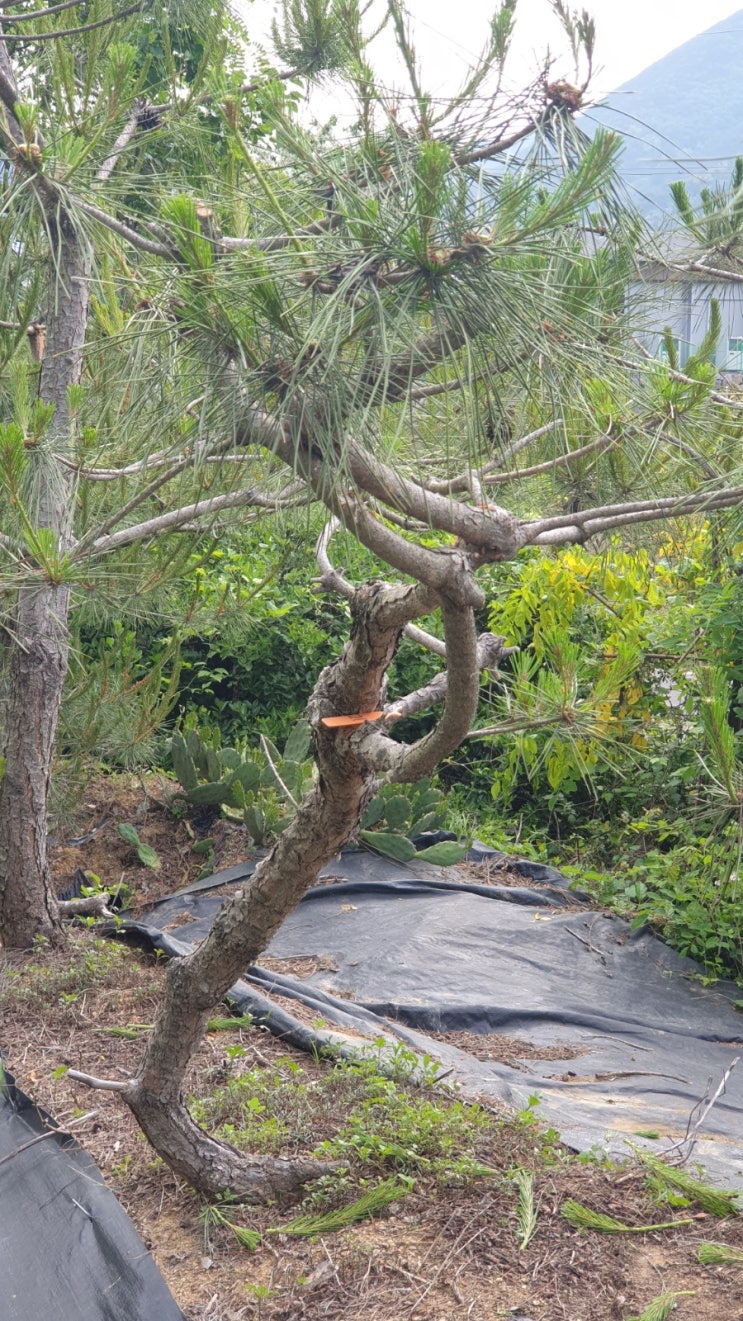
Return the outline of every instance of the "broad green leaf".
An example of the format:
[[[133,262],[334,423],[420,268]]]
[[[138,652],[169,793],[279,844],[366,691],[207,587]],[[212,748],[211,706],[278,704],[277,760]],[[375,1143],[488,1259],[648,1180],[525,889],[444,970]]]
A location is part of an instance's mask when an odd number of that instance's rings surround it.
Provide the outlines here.
[[[255,843],[259,845],[263,843],[266,827],[266,821],[265,816],[259,807],[250,805],[244,809],[244,822],[249,832]]]
[[[212,805],[217,806],[230,800],[230,789],[226,781],[206,783],[198,786],[188,794],[189,801],[197,805]]]
[[[403,795],[396,795],[385,800],[385,809],[384,813],[386,821],[392,830],[403,829],[411,819],[411,807],[409,799]]]
[[[277,766],[281,765],[282,757],[279,751],[273,742],[268,737],[264,736],[263,743],[268,756],[273,763]]]
[[[198,782],[195,764],[187,742],[179,731],[174,731],[171,742],[171,757],[176,777],[184,790],[189,791],[195,788]]]
[[[192,847],[192,853],[200,855],[207,854],[214,849],[214,838],[205,838],[195,843]]]
[[[438,820],[438,813],[435,811],[431,811],[414,821],[408,833],[409,837],[414,838],[423,833],[435,828]]]
[[[252,761],[244,761],[234,772],[229,781],[230,785],[237,783],[246,791],[254,790],[258,787],[261,777],[260,769],[256,763]]]
[[[295,762],[288,760],[283,760],[281,764],[277,769],[278,773],[285,784],[292,794],[296,794],[302,778],[300,765]]]
[[[284,749],[284,758],[290,761],[300,763],[306,759],[309,753],[311,745],[311,737],[309,723],[305,720],[300,720],[293,727],[287,739]]]
[[[134,827],[127,823],[119,823],[118,828],[118,833],[125,842],[136,848],[139,844],[139,838],[138,833]]]
[[[415,813],[420,815],[433,810],[441,809],[444,800],[444,796],[440,791],[430,788],[417,795],[411,792],[411,801],[414,805],[414,809]]]
[[[155,850],[150,846],[140,841],[136,849],[138,857],[142,865],[154,870],[159,870],[161,865],[160,860]]]
[[[229,806],[242,810],[246,805],[247,800],[246,796],[246,792],[240,781],[236,779],[231,779],[229,783],[229,791],[230,793]]]
[[[367,829],[375,825],[381,820],[384,815],[385,809],[385,800],[380,796],[376,796],[370,801],[362,818],[362,826]]]
[[[439,866],[452,866],[462,861],[466,856],[466,850],[454,841],[443,841],[417,852],[416,857],[421,860]]]
[[[363,841],[373,849],[400,862],[407,862],[416,856],[415,848],[405,836],[381,831],[370,831],[362,830],[360,834]]]

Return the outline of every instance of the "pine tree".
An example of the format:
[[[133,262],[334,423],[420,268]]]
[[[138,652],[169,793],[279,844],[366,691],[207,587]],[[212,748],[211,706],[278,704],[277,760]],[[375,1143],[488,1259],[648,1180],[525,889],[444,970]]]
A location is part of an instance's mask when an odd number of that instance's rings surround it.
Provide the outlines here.
[[[683,373],[644,358],[631,339],[624,297],[641,242],[641,225],[622,203],[613,178],[620,143],[603,132],[588,141],[574,121],[588,94],[586,76],[551,80],[548,68],[516,99],[501,91],[516,5],[506,0],[495,14],[485,52],[459,95],[443,103],[426,92],[401,4],[388,0],[386,14],[409,78],[404,96],[384,90],[356,0],[286,0],[277,26],[278,76],[247,83],[236,71],[235,47],[219,43],[220,14],[203,25],[200,5],[163,5],[117,19],[101,0],[110,21],[60,42],[25,8],[0,42],[0,99],[5,107],[3,224],[9,381],[27,343],[40,359],[37,403],[20,417],[18,395],[6,389],[2,468],[7,503],[1,541],[8,621],[4,776],[0,789],[0,932],[8,945],[57,930],[43,846],[49,769],[66,660],[68,612],[77,594],[116,573],[116,557],[172,532],[304,501],[324,507],[330,520],[318,551],[323,586],[349,596],[353,623],[344,653],[321,673],[308,706],[318,778],[285,831],[195,953],[170,965],[162,1008],[138,1077],[119,1088],[152,1143],[178,1173],[205,1192],[254,1197],[294,1188],[318,1170],[314,1164],[245,1158],[202,1133],[181,1102],[184,1074],[209,1012],[262,949],[327,861],[351,838],[379,782],[404,784],[428,774],[467,737],[476,713],[481,671],[494,663],[499,640],[477,634],[478,570],[515,556],[522,547],[592,542],[615,529],[737,506],[743,493],[726,457],[740,434],[740,403],[721,394],[703,354]],[[410,631],[446,659],[441,681],[407,704],[444,703],[434,729],[410,746],[393,737],[400,706],[386,707],[386,676],[404,631]],[[292,110],[291,79],[333,76],[356,98],[357,122],[347,134],[308,130]],[[338,524],[398,577],[354,589],[332,565],[329,544]],[[594,29],[557,3],[577,64],[590,70]],[[350,732],[325,720],[382,711]],[[443,638],[421,632],[414,621],[437,614]],[[33,71],[38,101],[19,99]]]

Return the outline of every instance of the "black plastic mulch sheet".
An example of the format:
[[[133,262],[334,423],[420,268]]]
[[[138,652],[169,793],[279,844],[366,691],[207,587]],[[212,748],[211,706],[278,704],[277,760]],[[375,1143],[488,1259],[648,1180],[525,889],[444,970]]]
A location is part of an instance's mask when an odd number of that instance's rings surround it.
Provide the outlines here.
[[[152,1259],[114,1194],[107,1188],[95,1164],[69,1135],[65,1134],[17,1088],[7,1072],[0,1087],[0,1316],[3,1321],[182,1321],[183,1317]]]
[[[743,1048],[743,1019],[732,1003],[741,993],[733,984],[702,985],[697,965],[677,955],[647,930],[632,932],[626,922],[575,902],[560,874],[537,863],[516,863],[531,886],[481,886],[464,869],[436,869],[414,861],[404,866],[366,853],[347,853],[325,870],[332,883],[312,888],[283,925],[267,953],[278,959],[314,956],[323,967],[301,980],[252,967],[231,992],[236,1004],[297,1045],[333,1038],[343,1048],[359,1036],[398,1038],[441,1060],[468,1095],[493,1096],[523,1107],[534,1093],[541,1097],[539,1116],[555,1125],[567,1143],[582,1151],[597,1145],[626,1155],[625,1138],[658,1132],[644,1143],[657,1151],[681,1141]],[[253,866],[247,864],[223,871],[152,907],[144,923],[124,925],[132,935],[172,954],[183,953],[205,934],[222,900],[209,892],[219,885],[244,883]],[[700,1128],[694,1154],[712,1174],[743,1189],[743,1063],[733,1071]],[[537,1058],[527,1049],[516,1067],[479,1059],[427,1033],[462,1032],[502,1034],[540,1049],[561,1047],[561,1059]],[[286,1012],[286,998],[308,1004],[326,1028],[313,1032]],[[266,998],[278,993],[284,1000],[279,1008]]]

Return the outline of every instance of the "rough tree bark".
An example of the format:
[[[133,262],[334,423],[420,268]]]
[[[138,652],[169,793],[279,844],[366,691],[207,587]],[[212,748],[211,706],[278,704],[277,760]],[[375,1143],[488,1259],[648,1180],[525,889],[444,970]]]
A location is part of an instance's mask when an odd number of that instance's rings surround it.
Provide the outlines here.
[[[477,701],[480,657],[473,610],[425,588],[372,583],[361,588],[353,595],[351,636],[340,658],[321,673],[309,704],[318,777],[295,817],[241,893],[224,903],[207,938],[195,952],[169,965],[164,998],[139,1077],[121,1091],[151,1143],[177,1173],[208,1196],[228,1189],[243,1200],[259,1200],[293,1192],[322,1169],[315,1163],[246,1156],[206,1135],[188,1114],[182,1094],[186,1071],[211,1009],[257,957],[324,866],[354,834],[383,767],[397,780],[414,779],[433,769],[441,757],[458,745],[470,727]],[[387,672],[407,622],[428,612],[440,603],[452,654],[443,714],[435,730],[409,748],[394,742],[376,727],[365,726],[351,734],[322,726],[322,717],[376,709],[384,699]],[[460,594],[463,576],[470,577],[465,555],[450,561],[451,584]]]
[[[21,577],[13,626],[7,633],[0,751],[4,757],[4,773],[0,778],[0,944],[21,949],[31,946],[35,937],[61,940],[60,912],[52,888],[47,852],[47,831],[49,786],[64,684],[68,666],[70,587],[61,574],[46,566],[29,548],[25,575]],[[43,216],[48,245],[46,281],[48,306],[44,325],[35,321],[28,329],[39,370],[39,400],[54,410],[42,438],[28,446],[25,497],[35,528],[52,532],[56,561],[74,548],[73,522],[75,483],[68,390],[81,381],[87,326],[93,251],[54,178],[47,175],[41,162],[43,142],[37,136],[36,155],[31,152],[14,111],[18,106],[18,89],[0,21],[0,122],[4,154],[34,193]],[[138,102],[95,177],[102,184],[108,180],[137,129],[152,127],[145,104]]]
[[[69,586],[42,578],[40,568],[29,572],[29,583],[21,588],[9,652],[3,726],[5,772],[0,782],[0,940],[7,946],[30,947],[37,936],[58,940],[61,926],[47,859],[47,811],[51,771],[68,657]],[[70,471],[57,462],[54,453],[66,454],[71,443],[67,396],[69,386],[80,382],[88,311],[90,276],[90,252],[64,214],[47,218],[53,249],[50,261],[46,348],[40,371],[39,398],[55,410],[42,444],[30,451],[38,527],[53,531],[61,554],[70,546],[72,481]]]

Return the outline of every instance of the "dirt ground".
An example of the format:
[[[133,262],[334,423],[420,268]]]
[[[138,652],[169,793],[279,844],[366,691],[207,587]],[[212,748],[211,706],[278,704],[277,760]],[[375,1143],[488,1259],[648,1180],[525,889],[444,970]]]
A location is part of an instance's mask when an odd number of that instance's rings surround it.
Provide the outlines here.
[[[743,1269],[729,1266],[702,1267],[696,1259],[700,1242],[713,1241],[743,1249],[743,1217],[719,1221],[696,1208],[661,1207],[647,1198],[642,1171],[581,1162],[537,1127],[494,1110],[477,1156],[497,1173],[467,1187],[445,1186],[419,1177],[412,1192],[377,1218],[311,1241],[274,1235],[251,1254],[223,1227],[204,1232],[200,1199],[173,1176],[144,1141],[131,1115],[113,1093],[95,1092],[54,1073],[64,1065],[97,1075],[118,1077],[135,1072],[143,1041],[153,1020],[164,970],[161,962],[129,948],[84,960],[96,933],[81,930],[68,952],[7,956],[0,966],[3,1056],[19,1085],[64,1124],[78,1113],[97,1110],[77,1135],[132,1219],[189,1321],[298,1320],[443,1321],[629,1321],[665,1290],[678,1293],[673,1316],[685,1321],[743,1321]],[[136,907],[195,880],[204,864],[204,854],[193,851],[200,838],[214,839],[212,870],[245,858],[248,849],[244,833],[216,819],[185,822],[167,811],[164,781],[102,780],[92,783],[76,817],[54,844],[58,891],[67,890],[78,867],[95,873],[108,883],[128,885]],[[306,1081],[331,1065],[302,1055],[264,1031],[208,1032],[192,1068],[189,1087],[199,1097],[234,1073],[292,1058]],[[633,1225],[691,1217],[688,1226],[634,1235],[577,1231],[561,1214],[566,1197]],[[520,1251],[516,1192],[510,1172],[518,1165],[534,1172],[537,1229],[526,1249]],[[509,1062],[525,1054],[524,1043],[501,1037],[456,1036],[459,1047]],[[121,821],[130,823],[161,858],[160,871],[144,869],[116,829]],[[263,1231],[287,1214],[273,1208],[240,1210],[240,1223]],[[317,1112],[315,1142],[328,1136],[326,1115]]]

